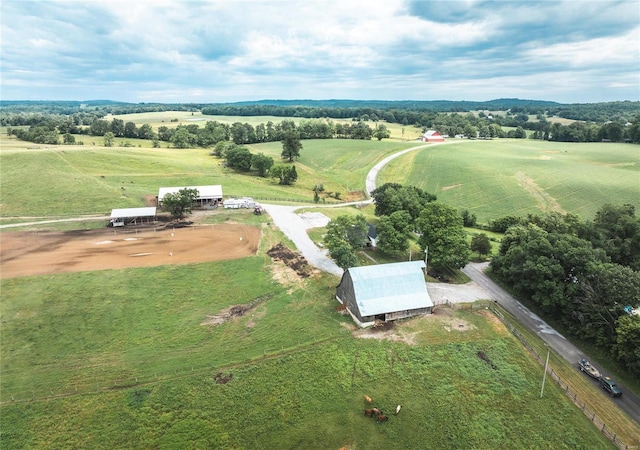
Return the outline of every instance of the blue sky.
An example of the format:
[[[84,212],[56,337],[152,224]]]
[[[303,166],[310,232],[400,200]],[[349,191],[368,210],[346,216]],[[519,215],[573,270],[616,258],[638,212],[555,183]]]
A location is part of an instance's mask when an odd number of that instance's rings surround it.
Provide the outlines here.
[[[0,4],[1,30],[0,53],[0,98],[4,100],[80,100],[107,99],[132,102],[201,103],[273,99],[486,100],[508,97],[578,103],[640,99],[640,1],[529,1],[273,0],[269,1],[147,0],[2,0]]]

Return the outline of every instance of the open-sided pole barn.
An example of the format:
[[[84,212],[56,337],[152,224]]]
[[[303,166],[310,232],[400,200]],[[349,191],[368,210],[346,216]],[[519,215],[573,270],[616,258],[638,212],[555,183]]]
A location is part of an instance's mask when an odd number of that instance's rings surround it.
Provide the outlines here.
[[[142,208],[132,208],[112,209],[109,225],[115,227],[123,226],[127,224],[131,224],[149,222],[156,219],[156,207],[144,207]]]
[[[340,303],[344,304],[356,323],[362,327],[373,325],[378,320],[385,322],[432,312],[433,304],[427,291],[424,275],[425,261],[414,261],[349,268],[345,271],[339,284],[336,289],[336,297]]]

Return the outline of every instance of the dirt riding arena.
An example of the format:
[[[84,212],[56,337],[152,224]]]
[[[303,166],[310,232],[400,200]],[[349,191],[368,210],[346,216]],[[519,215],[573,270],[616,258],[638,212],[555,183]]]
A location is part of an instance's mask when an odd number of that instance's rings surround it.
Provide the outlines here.
[[[183,264],[234,259],[256,254],[261,236],[259,227],[234,224],[215,224],[172,229],[117,229],[62,232],[6,232],[0,234],[0,278],[7,278],[68,272],[155,266],[173,264]]]

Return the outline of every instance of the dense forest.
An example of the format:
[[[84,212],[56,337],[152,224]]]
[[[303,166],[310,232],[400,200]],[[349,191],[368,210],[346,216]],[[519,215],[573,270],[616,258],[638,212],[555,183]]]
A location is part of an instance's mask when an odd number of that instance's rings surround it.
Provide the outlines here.
[[[562,325],[571,334],[583,342],[598,346],[612,358],[627,368],[630,373],[640,377],[640,315],[632,313],[640,308],[640,220],[633,205],[607,205],[602,206],[592,221],[583,221],[576,215],[554,213],[524,218],[510,217],[506,222],[511,222],[502,239],[498,254],[493,256],[490,266],[495,275],[511,288],[518,297],[528,302],[548,320]]]

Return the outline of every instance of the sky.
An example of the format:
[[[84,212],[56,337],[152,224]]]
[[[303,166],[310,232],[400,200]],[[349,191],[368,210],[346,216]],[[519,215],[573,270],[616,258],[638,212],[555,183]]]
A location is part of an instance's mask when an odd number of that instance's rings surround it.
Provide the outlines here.
[[[470,0],[416,1],[394,0],[225,0],[0,0],[0,100],[111,100],[138,103],[214,103],[271,99],[440,100],[484,101],[500,98],[546,100],[564,103],[588,103],[623,100],[640,101],[640,0],[608,1],[528,1]]]

